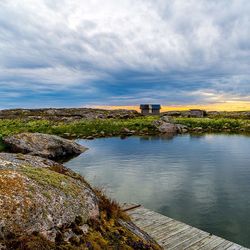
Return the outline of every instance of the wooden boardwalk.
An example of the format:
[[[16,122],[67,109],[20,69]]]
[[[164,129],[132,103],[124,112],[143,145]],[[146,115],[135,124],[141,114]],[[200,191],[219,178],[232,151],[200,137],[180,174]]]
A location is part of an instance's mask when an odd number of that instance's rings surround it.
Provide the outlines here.
[[[152,237],[165,249],[182,250],[182,249],[195,250],[199,249],[206,250],[244,250],[249,249],[224,239],[188,225],[165,216],[145,208],[139,205],[132,205],[124,204],[123,209],[131,216],[132,220],[136,225],[147,233]]]

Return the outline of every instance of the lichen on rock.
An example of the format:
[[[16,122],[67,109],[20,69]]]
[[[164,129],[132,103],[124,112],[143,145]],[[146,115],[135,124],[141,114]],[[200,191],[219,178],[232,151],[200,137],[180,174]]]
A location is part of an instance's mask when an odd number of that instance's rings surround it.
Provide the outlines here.
[[[92,188],[82,177],[58,163],[40,157],[27,155],[0,153],[0,245],[2,249],[36,250],[65,249],[124,249],[133,250],[135,245],[142,249],[161,249],[154,241],[149,238],[141,238],[130,230],[131,226],[126,228],[127,223],[121,221],[129,221],[128,216],[122,212],[117,203],[109,199],[100,191]],[[140,232],[140,228],[135,231]],[[140,235],[146,234],[142,232]]]
[[[99,215],[98,200],[95,194],[84,182],[79,179],[73,178],[67,175],[53,171],[49,165],[39,166],[29,164],[24,160],[21,162],[17,155],[12,155],[13,160],[11,161],[11,155],[5,154],[0,154],[0,209],[1,218],[0,223],[4,236],[10,233],[17,235],[24,231],[28,233],[39,232],[47,239],[54,241],[56,236],[56,228],[66,223],[71,223],[77,215],[81,216],[84,222],[91,218],[97,218]],[[35,157],[37,161],[40,157]]]

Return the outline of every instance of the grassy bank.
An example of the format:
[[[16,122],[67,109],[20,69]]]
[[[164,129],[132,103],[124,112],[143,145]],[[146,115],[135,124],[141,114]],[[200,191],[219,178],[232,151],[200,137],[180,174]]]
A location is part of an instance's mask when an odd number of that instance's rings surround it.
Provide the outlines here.
[[[137,135],[156,134],[157,132],[155,128],[152,124],[153,121],[160,118],[157,116],[149,116],[147,117],[142,117],[127,119],[105,119],[81,120],[70,122],[63,122],[43,120],[29,121],[15,119],[9,120],[0,120],[0,151],[5,147],[1,143],[1,137],[22,132],[38,132],[58,135],[63,137],[76,138],[98,137],[119,136],[126,133],[125,128]],[[188,126],[189,131],[210,132],[232,132],[236,133],[245,132],[250,132],[250,119],[217,118],[174,118],[174,122]]]
[[[197,130],[203,132],[236,132],[234,133],[243,132],[250,132],[250,120],[242,119],[221,118],[212,118],[214,119],[208,118],[175,118],[175,122],[181,124],[186,125],[192,132],[192,130],[196,131]]]
[[[0,135],[5,136],[17,133],[26,132],[36,132],[52,134],[63,136],[81,137],[82,138],[89,136],[99,137],[100,136],[113,136],[122,134],[125,128],[135,132],[135,134],[145,133],[149,133],[154,132],[154,128],[151,123],[158,117],[152,117],[141,117],[129,119],[105,119],[83,120],[76,121],[70,122],[60,122],[44,120],[31,121],[19,120],[16,119],[12,120],[0,120]]]

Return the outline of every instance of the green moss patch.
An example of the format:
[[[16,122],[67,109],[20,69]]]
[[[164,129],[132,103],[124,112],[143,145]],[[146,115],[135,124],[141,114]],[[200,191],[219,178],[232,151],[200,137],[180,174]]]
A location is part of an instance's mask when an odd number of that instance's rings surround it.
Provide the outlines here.
[[[68,195],[72,195],[76,196],[80,191],[80,187],[75,183],[71,180],[71,178],[67,176],[50,170],[45,168],[36,168],[28,166],[24,166],[21,171],[24,174],[35,181],[39,184],[46,187],[52,187],[58,189],[62,191],[66,194]]]

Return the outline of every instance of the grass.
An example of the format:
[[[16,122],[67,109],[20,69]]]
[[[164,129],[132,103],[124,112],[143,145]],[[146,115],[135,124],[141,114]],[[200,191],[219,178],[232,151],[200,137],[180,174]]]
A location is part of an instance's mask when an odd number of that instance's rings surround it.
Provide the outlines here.
[[[250,120],[242,119],[221,118],[212,118],[214,119],[208,118],[175,118],[175,122],[181,124],[185,125],[191,130],[195,130],[198,128],[202,128],[202,132],[208,131],[215,132],[250,132]]]
[[[150,117],[143,117],[128,119],[106,119],[84,120],[75,121],[66,123],[64,122],[60,122],[44,120],[31,121],[17,120],[18,119],[10,120],[0,120],[0,134],[3,136],[24,132],[36,132],[52,134],[63,136],[65,136],[68,134],[74,137],[96,136],[103,135],[120,135],[125,128],[132,130],[136,132],[152,132],[154,129],[151,122],[158,118],[149,116]]]
[[[152,124],[153,121],[159,119],[159,116],[147,116],[145,117],[140,117],[128,119],[105,119],[83,120],[68,122],[62,122],[45,120],[27,121],[20,119],[0,120],[0,151],[3,151],[5,148],[1,138],[8,135],[25,132],[37,132],[57,135],[70,138],[85,138],[89,136],[95,137],[114,136],[119,136],[123,134],[125,128],[133,130],[135,135],[156,134],[157,132]],[[241,132],[250,132],[250,119],[215,117],[211,118],[176,118],[173,120],[177,123],[185,125],[192,131],[200,127],[200,132],[232,132],[236,133]]]

